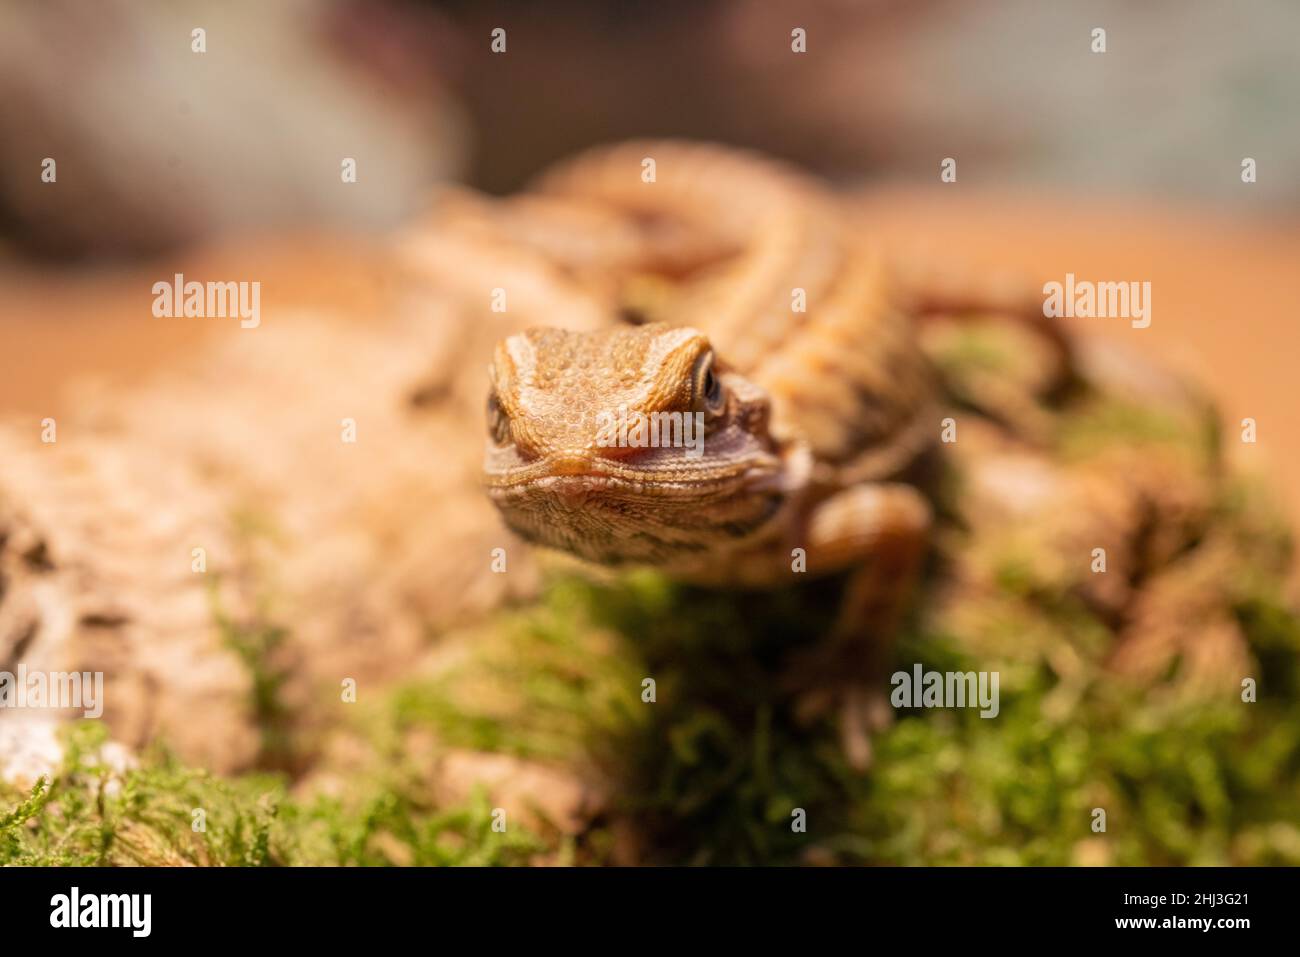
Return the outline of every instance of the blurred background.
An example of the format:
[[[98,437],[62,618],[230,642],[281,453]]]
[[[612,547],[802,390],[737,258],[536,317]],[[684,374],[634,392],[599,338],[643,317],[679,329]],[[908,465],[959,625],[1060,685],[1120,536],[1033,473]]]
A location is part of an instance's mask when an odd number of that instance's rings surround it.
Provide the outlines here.
[[[1088,334],[1117,336],[1214,382],[1228,423],[1255,416],[1261,440],[1249,453],[1268,458],[1300,510],[1300,413],[1290,387],[1300,334],[1287,311],[1300,250],[1300,68],[1294,55],[1300,8],[1287,0],[1045,3],[1028,0],[667,0],[653,5],[575,0],[538,4],[457,0],[299,0],[213,3],[140,0],[7,0],[0,18],[0,412],[57,413],[66,381],[84,376],[129,380],[217,333],[207,324],[150,324],[148,280],[174,270],[262,277],[268,307],[364,299],[385,234],[420,211],[433,185],[455,179],[498,193],[514,190],[548,162],[594,143],[632,136],[684,136],[743,144],[781,156],[864,193],[865,224],[896,246],[916,242],[971,261],[1025,269],[1037,276],[1152,281],[1154,322],[1140,333],[1112,320],[1080,320]],[[943,157],[958,159],[958,183],[938,182]],[[358,183],[340,183],[341,158],[357,159]],[[806,29],[808,53],[791,54],[790,32]],[[1258,182],[1241,182],[1242,158],[1257,161]],[[506,53],[491,52],[491,31],[506,28]],[[1091,53],[1093,28],[1106,29],[1106,53]],[[57,160],[57,184],[40,179],[46,156]],[[192,52],[194,29],[205,30],[206,53]]]

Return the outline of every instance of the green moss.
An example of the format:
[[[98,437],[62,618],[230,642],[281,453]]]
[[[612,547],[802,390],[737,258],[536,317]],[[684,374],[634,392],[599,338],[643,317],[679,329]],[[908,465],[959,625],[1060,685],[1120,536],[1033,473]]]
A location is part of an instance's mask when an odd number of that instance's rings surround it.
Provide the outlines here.
[[[286,668],[277,660],[289,632],[281,627],[260,624],[241,625],[219,613],[216,617],[226,646],[237,656],[250,677],[250,694],[249,709],[260,733],[258,765],[265,769],[288,769],[294,765],[295,759],[291,728],[291,716],[281,699],[281,690],[287,678]]]
[[[1008,605],[1041,630],[1037,638],[1008,619],[1004,644],[929,632],[915,625],[898,648],[897,661],[942,670],[997,670],[1002,675],[1000,716],[986,720],[971,712],[903,712],[876,740],[876,766],[865,776],[845,767],[830,725],[803,726],[793,718],[779,678],[792,635],[807,634],[824,615],[809,595],[778,593],[737,601],[639,574],[609,586],[565,578],[552,583],[539,606],[513,616],[501,649],[519,671],[501,671],[498,653],[487,649],[449,682],[466,681],[481,668],[518,693],[517,705],[486,735],[461,711],[410,708],[410,701],[437,699],[436,688],[406,689],[402,712],[462,741],[549,759],[561,755],[548,744],[555,735],[569,738],[568,761],[590,761],[613,786],[609,816],[578,842],[579,860],[607,861],[612,818],[641,836],[640,861],[684,863],[783,863],[826,859],[862,863],[1064,864],[1097,860],[1120,864],[1297,863],[1296,849],[1249,837],[1296,826],[1300,795],[1300,702],[1288,694],[1252,705],[1233,700],[1170,703],[1108,680],[1102,666],[1108,633],[1076,604]],[[1243,621],[1253,647],[1273,647],[1292,674],[1300,657],[1300,622],[1279,605],[1251,606]],[[1052,643],[1068,640],[1082,664],[1068,682],[1046,665]],[[564,690],[527,678],[559,648],[552,677]],[[1107,813],[1106,834],[1091,831],[1095,806]],[[656,702],[641,700],[643,677],[656,680]],[[807,812],[808,833],[792,831],[792,811]]]
[[[435,807],[419,784],[396,767],[373,782],[364,782],[346,798],[293,799],[280,776],[257,775],[222,778],[182,766],[161,752],[147,755],[140,768],[114,773],[98,757],[105,733],[99,724],[84,723],[68,729],[65,763],[52,782],[40,781],[27,795],[0,785],[0,865],[164,865],[257,866],[280,865],[494,865],[527,863],[545,848],[542,840],[515,822],[503,833],[492,829],[492,808],[481,791],[462,804]]]
[[[270,788],[254,778],[238,782],[219,781],[201,772],[186,770],[163,758],[144,771],[115,772],[100,757],[105,734],[101,724],[86,722],[67,729],[64,765],[52,782],[39,782],[29,798],[12,817],[21,818],[0,837],[0,863],[31,865],[89,865],[181,863],[259,864],[273,861],[267,838],[274,808],[262,802],[262,793]],[[202,832],[191,828],[195,808],[207,813],[211,826]],[[0,800],[12,801],[11,789],[0,789]]]
[[[945,378],[946,383],[960,382],[969,375],[980,373],[1003,373],[1015,367],[1015,339],[1007,335],[1005,329],[997,326],[973,323],[948,329],[940,347],[933,351],[934,358]]]
[[[379,709],[368,735],[383,770],[376,781],[345,797],[293,798],[277,775],[219,779],[156,754],[118,778],[95,761],[99,729],[90,724],[72,733],[66,766],[53,782],[25,794],[0,792],[0,862],[26,864],[508,864],[540,859],[600,863],[614,859],[619,832],[638,835],[637,859],[648,862],[777,863],[824,860],[860,863],[1059,864],[1098,859],[1117,864],[1300,863],[1300,705],[1294,693],[1300,655],[1300,623],[1275,597],[1262,592],[1241,602],[1241,620],[1255,649],[1269,661],[1261,702],[1159,703],[1100,679],[1100,668],[1088,668],[1069,709],[1049,706],[1062,681],[1023,647],[1024,631],[1002,623],[1022,644],[993,659],[987,645],[913,626],[899,646],[896,660],[941,670],[1000,670],[1001,715],[988,721],[969,711],[903,712],[875,739],[875,767],[864,776],[845,767],[831,726],[796,722],[779,678],[791,638],[828,615],[810,596],[783,592],[739,602],[638,574],[612,584],[557,578],[536,606],[499,616],[478,653],[438,681],[399,688]],[[423,726],[447,743],[581,768],[611,786],[609,809],[569,847],[560,833],[494,832],[485,794],[453,807],[438,807],[393,742]],[[1090,831],[1095,807],[1107,811],[1106,834]],[[795,809],[807,813],[807,833],[790,828]],[[1078,610],[1056,607],[1051,632]],[[646,677],[655,678],[655,702],[641,700]],[[206,831],[191,830],[194,809],[205,811]]]
[[[1219,431],[1215,415],[1210,407],[1172,408],[1152,403],[1141,403],[1126,401],[1110,396],[1088,393],[1069,410],[1071,414],[1060,417],[1055,444],[1063,460],[1069,462],[1090,458],[1107,448],[1121,445],[1148,450],[1153,448],[1182,450],[1201,468],[1212,471],[1218,458]]]

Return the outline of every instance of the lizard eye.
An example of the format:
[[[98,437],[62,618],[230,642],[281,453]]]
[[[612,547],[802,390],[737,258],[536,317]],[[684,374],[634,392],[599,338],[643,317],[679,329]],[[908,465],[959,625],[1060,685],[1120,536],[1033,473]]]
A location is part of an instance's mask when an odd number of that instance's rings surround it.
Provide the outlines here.
[[[696,393],[698,397],[698,404],[707,412],[715,415],[721,412],[725,405],[725,391],[720,378],[714,371],[712,353],[707,353],[701,358],[696,375]]]
[[[503,445],[508,441],[510,433],[508,417],[502,409],[495,393],[491,393],[487,401],[487,420],[488,434],[496,444]]]

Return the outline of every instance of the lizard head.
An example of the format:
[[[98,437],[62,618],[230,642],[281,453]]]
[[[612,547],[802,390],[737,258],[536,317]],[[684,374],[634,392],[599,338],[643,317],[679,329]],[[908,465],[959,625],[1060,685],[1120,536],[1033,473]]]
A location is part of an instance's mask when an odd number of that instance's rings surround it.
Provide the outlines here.
[[[497,345],[490,373],[484,475],[487,492],[511,528],[526,539],[603,563],[665,563],[745,538],[767,522],[783,502],[782,454],[769,431],[769,400],[761,389],[726,368],[704,335],[690,328],[649,325],[586,333],[537,328],[511,337]]]

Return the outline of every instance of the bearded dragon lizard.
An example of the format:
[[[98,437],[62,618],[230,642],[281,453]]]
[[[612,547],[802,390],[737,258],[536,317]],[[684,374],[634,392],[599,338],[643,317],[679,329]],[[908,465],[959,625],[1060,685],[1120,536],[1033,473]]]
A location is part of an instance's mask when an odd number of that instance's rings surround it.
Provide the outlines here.
[[[720,587],[763,588],[796,582],[799,576],[847,575],[842,609],[816,660],[795,670],[812,710],[837,702],[846,754],[857,767],[869,761],[869,733],[885,716],[881,666],[927,551],[932,508],[923,489],[924,462],[940,436],[939,379],[918,342],[918,317],[928,313],[1034,315],[1033,305],[993,289],[971,291],[905,275],[901,279],[819,183],[774,162],[718,146],[646,141],[599,149],[552,169],[527,194],[505,201],[460,201],[446,217],[456,228],[546,259],[559,281],[575,283],[597,295],[609,324],[598,330],[532,329],[498,343],[491,365],[484,482],[508,527],[527,540],[604,565],[651,565],[678,579]],[[609,441],[611,417],[632,415],[644,421],[703,423],[701,454],[687,455],[680,444]],[[1063,339],[1050,329],[1044,334],[1060,347],[1061,371],[1069,362]]]

